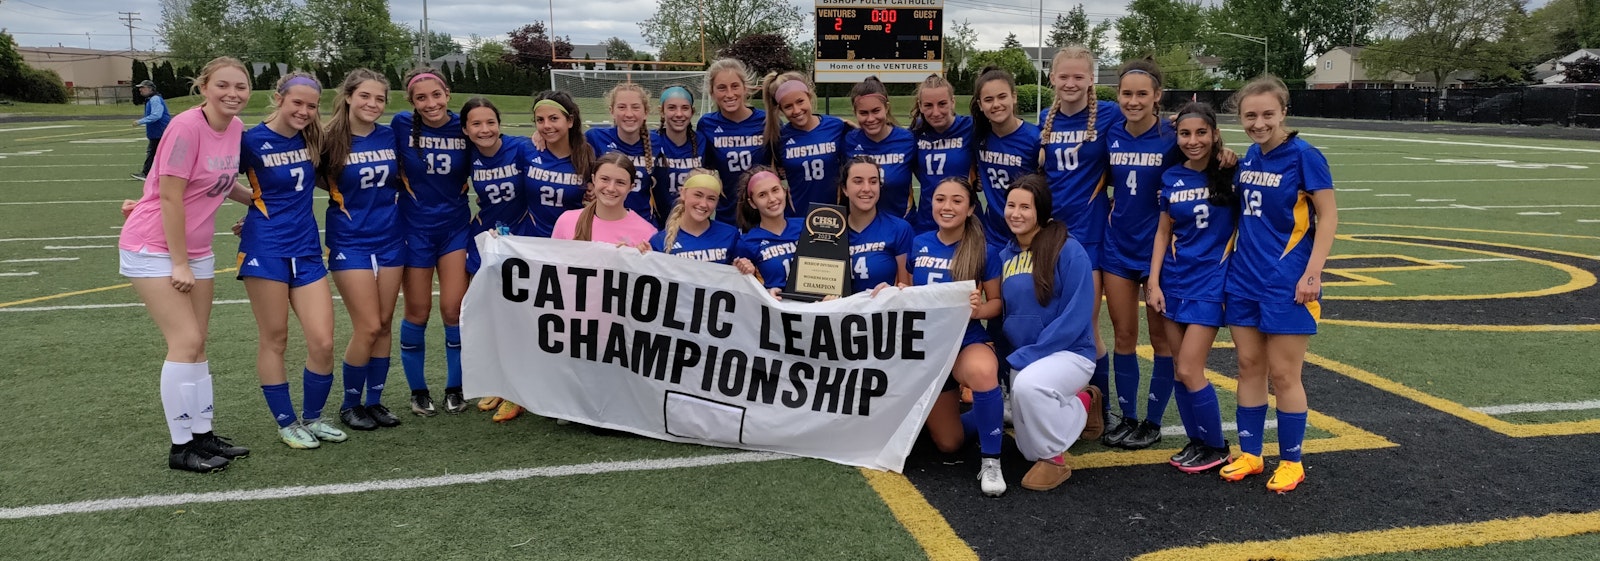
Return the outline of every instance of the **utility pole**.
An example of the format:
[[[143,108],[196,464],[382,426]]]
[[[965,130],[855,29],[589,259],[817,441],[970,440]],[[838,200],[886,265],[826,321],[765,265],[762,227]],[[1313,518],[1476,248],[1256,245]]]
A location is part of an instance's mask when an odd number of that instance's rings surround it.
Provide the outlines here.
[[[139,16],[141,12],[118,12],[122,17],[118,18],[124,21],[129,33],[129,45],[130,57],[135,50],[133,33],[134,29],[133,22],[142,20]]]
[[[419,66],[426,66],[431,60],[431,36],[428,26],[428,19],[427,0],[423,0],[423,17],[421,26],[422,30],[422,46],[420,51],[423,58]]]

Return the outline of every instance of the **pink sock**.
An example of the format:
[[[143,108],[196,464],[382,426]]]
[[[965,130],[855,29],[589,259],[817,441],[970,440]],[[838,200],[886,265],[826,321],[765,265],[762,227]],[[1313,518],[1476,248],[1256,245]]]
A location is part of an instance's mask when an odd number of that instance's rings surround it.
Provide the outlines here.
[[[1064,454],[1059,454],[1047,460],[1057,465],[1065,465]]]
[[[1086,411],[1091,409],[1092,400],[1092,396],[1086,391],[1081,391],[1076,396],[1082,403]]]

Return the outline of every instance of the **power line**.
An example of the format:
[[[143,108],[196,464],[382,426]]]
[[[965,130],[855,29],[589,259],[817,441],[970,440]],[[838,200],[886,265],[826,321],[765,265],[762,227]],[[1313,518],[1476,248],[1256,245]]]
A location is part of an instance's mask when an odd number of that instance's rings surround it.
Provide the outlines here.
[[[69,15],[83,17],[98,17],[105,14],[89,14],[67,11],[54,8],[33,3],[26,0],[13,0],[19,3],[42,9]]]
[[[135,51],[133,32],[135,28],[133,24],[134,21],[143,21],[138,16],[140,12],[118,12],[122,17],[120,19],[124,21],[129,33],[129,51]]]

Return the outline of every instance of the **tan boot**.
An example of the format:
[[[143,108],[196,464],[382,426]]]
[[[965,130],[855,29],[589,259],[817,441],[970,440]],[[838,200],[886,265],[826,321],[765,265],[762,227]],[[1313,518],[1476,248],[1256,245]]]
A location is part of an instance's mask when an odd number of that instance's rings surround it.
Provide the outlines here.
[[[1036,491],[1047,491],[1057,487],[1069,479],[1072,474],[1072,469],[1065,461],[1069,454],[1062,453],[1063,463],[1057,464],[1047,459],[1038,460],[1022,479],[1021,484],[1023,488]]]
[[[1105,429],[1104,404],[1104,396],[1096,386],[1088,386],[1084,391],[1089,394],[1091,398],[1086,425],[1081,434],[1079,440],[1088,441],[1098,440],[1103,434]]]

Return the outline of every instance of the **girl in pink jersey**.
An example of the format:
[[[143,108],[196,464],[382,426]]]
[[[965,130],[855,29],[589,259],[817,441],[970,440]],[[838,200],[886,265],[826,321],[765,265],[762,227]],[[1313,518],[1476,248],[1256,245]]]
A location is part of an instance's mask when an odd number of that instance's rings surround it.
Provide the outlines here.
[[[121,275],[127,276],[166,341],[167,351],[160,378],[160,394],[171,438],[169,468],[204,473],[225,469],[231,460],[246,457],[250,451],[212,433],[213,403],[212,380],[204,348],[214,288],[214,258],[212,247],[216,213],[225,195],[242,203],[249,201],[248,189],[235,190],[243,125],[237,117],[250,95],[249,73],[237,59],[220,57],[207,63],[192,86],[204,98],[201,104],[174,117],[158,147],[155,163],[146,180],[142,197],[131,206],[119,239]]]
[[[627,195],[631,190],[636,170],[630,158],[618,152],[612,152],[598,158],[590,169],[588,180],[591,199],[582,209],[566,211],[558,218],[552,235],[553,239],[569,239],[635,246],[646,244],[657,231],[653,225],[627,208],[624,204]]]

